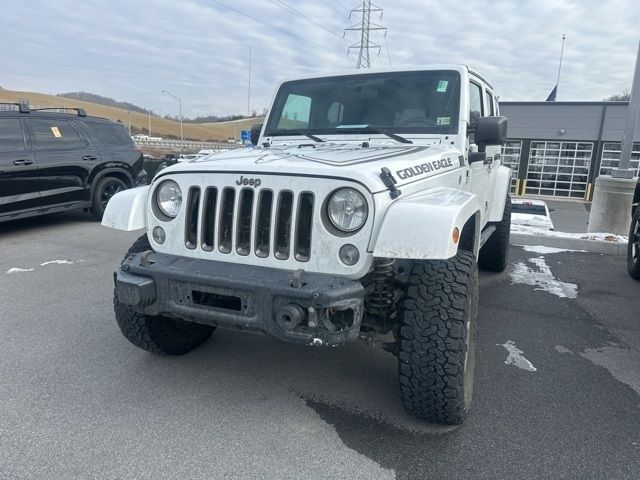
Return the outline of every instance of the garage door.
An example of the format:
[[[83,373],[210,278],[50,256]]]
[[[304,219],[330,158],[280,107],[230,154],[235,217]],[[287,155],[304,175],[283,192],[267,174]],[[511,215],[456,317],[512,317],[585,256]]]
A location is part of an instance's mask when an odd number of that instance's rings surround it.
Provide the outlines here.
[[[618,168],[621,154],[621,142],[605,142],[603,145],[602,159],[599,174],[602,175],[610,175],[613,168]],[[633,146],[631,157],[630,168],[635,171],[635,176],[640,175],[640,142],[636,142]]]
[[[584,198],[588,181],[588,177],[593,148],[593,142],[571,142],[533,141],[531,145],[527,174],[527,180],[526,193],[534,195]]]
[[[518,175],[522,145],[522,141],[510,140],[504,144],[502,151],[502,164],[510,168],[512,173],[511,180],[511,192],[514,193],[515,191],[516,180]]]

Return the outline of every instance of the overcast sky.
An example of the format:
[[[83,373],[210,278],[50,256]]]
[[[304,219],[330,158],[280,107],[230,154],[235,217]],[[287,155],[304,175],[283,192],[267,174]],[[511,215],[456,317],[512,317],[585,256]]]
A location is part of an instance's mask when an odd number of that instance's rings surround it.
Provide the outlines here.
[[[277,81],[313,73],[354,68],[356,54],[345,56],[348,44],[356,37],[340,38],[349,23],[347,8],[355,7],[357,0],[219,0],[274,27],[267,26],[209,0],[28,0],[3,0],[0,12],[0,87],[49,93],[88,91],[174,115],[177,103],[160,90],[167,90],[182,97],[184,116],[247,112],[248,56],[250,45],[253,51],[251,108],[259,111],[268,106]],[[446,0],[380,0],[376,3],[385,10],[382,21],[388,29],[388,51],[372,52],[372,66],[393,66],[444,63],[468,63],[487,77],[503,100],[544,100],[556,82],[562,34],[567,34],[558,100],[598,100],[630,88],[636,51],[640,35],[640,10],[637,0]],[[280,6],[283,2],[316,22],[312,23]],[[380,36],[373,39],[385,45]]]

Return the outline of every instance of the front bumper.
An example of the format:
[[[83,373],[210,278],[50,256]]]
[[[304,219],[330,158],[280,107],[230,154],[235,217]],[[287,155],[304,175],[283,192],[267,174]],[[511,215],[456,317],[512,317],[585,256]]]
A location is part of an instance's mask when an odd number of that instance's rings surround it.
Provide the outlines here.
[[[114,274],[116,299],[120,302],[128,305],[138,312],[150,315],[162,315],[210,325],[263,333],[294,343],[321,345],[338,345],[357,339],[363,314],[364,288],[360,282],[325,274],[298,272],[174,256],[149,252],[130,255]]]

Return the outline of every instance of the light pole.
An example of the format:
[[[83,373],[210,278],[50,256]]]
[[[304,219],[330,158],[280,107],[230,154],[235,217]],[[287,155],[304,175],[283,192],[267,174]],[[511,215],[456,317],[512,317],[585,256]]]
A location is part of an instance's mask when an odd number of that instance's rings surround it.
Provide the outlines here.
[[[176,96],[169,92],[165,90],[162,90],[162,93],[166,93],[177,101],[178,101],[179,105],[180,130],[181,140],[181,149],[184,149],[184,145],[183,124],[182,109],[181,98],[177,96]]]

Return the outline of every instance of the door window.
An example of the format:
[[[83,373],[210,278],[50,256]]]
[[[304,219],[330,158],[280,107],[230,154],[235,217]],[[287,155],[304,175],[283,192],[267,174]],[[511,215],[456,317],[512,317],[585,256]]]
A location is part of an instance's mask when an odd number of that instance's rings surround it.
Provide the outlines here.
[[[494,116],[495,112],[493,98],[492,94],[487,90],[485,90],[485,99],[486,111],[486,115]]]
[[[31,119],[31,124],[35,138],[35,144],[40,149],[63,149],[80,148],[83,146],[82,141],[78,133],[68,121],[41,119]]]
[[[483,115],[482,98],[482,91],[480,86],[474,83],[470,83],[469,86],[470,115],[470,124],[475,124],[475,120],[479,117]]]
[[[16,118],[5,118],[0,120],[0,151],[16,151],[25,149],[25,141],[22,126],[20,120]]]

